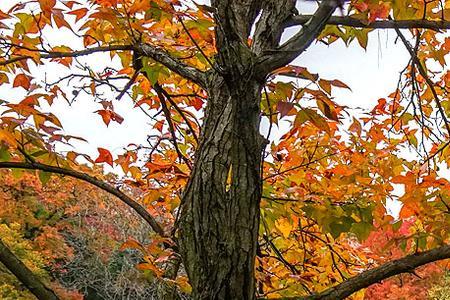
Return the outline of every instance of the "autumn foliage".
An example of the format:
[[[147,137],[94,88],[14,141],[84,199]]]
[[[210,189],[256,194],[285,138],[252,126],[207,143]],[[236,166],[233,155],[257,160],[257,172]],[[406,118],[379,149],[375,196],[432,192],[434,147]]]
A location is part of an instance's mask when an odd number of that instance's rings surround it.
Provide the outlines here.
[[[432,263],[417,269],[409,274],[402,274],[379,283],[372,286],[365,291],[365,299],[428,299],[430,296],[430,291],[435,286],[441,286],[443,283],[443,279],[448,271],[448,262],[442,262],[438,263]],[[373,231],[361,246],[363,251],[367,251],[369,256],[374,262],[381,263],[389,259],[402,257],[407,249],[417,247],[417,242],[409,238],[417,229],[420,225],[414,217],[398,222],[393,229],[386,230]]]
[[[450,38],[438,30],[448,30],[450,1],[382,0],[322,1],[314,17],[303,13],[301,0],[296,10],[294,1],[230,1],[230,7],[213,0],[211,6],[191,1],[164,0],[41,0],[7,4],[0,12],[0,169],[0,208],[0,238],[20,260],[62,299],[132,297],[187,297],[192,292],[195,299],[223,298],[234,293],[229,278],[245,277],[246,298],[281,298],[316,294],[330,300],[331,287],[346,289],[341,283],[368,275],[363,272],[410,255],[413,259],[432,249],[443,249],[439,260],[448,257],[450,202],[449,154],[450,74],[445,65],[450,51]],[[351,85],[292,62],[315,40],[330,45],[337,43],[367,49],[371,33],[380,28],[391,28],[411,59],[399,75],[398,86],[366,112],[341,102],[335,91],[351,91]],[[130,101],[127,109],[141,112],[146,117],[146,139],[113,150],[65,130],[58,104],[66,109],[84,100],[92,110],[91,118],[110,130],[129,121],[116,107]],[[445,260],[417,268],[395,270],[388,276],[411,272],[378,282],[371,281],[357,289],[342,292],[354,299],[426,299],[433,286],[441,284],[448,266]],[[0,299],[28,299],[32,295],[6,268],[0,267]],[[231,267],[225,277],[214,263],[246,263],[247,270]],[[281,32],[295,25],[302,25],[300,33],[281,43]],[[69,36],[74,43],[60,43],[51,37],[56,33]],[[254,219],[242,221],[239,217],[247,212]],[[259,134],[261,120],[265,121],[264,135]],[[200,251],[222,255],[202,257]],[[398,216],[388,211],[393,207],[400,209]],[[256,200],[248,204],[245,192]],[[248,243],[236,244],[253,234]],[[53,68],[55,74],[47,75],[46,68]],[[241,26],[248,18],[252,24]]]

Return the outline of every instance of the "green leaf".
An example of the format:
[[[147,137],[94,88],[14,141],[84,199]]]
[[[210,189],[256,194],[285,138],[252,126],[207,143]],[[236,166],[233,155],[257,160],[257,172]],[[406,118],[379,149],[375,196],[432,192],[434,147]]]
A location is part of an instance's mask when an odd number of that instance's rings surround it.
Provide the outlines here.
[[[361,222],[360,222],[352,225],[350,232],[354,233],[360,241],[364,241],[369,235],[373,228],[373,225],[369,223]]]
[[[12,171],[11,171],[14,178],[16,179],[20,179],[24,173],[25,171],[21,169],[12,169]]]
[[[299,125],[307,121],[309,121],[319,129],[329,133],[330,132],[330,128],[327,123],[325,119],[312,109],[306,108],[302,108],[297,114],[295,121],[295,125]]]
[[[422,250],[426,250],[427,246],[427,235],[421,235],[417,240],[417,244],[419,249]]]
[[[406,250],[407,242],[406,240],[402,240],[400,243],[399,247],[400,247],[402,251],[405,251]]]
[[[46,185],[50,179],[51,177],[51,173],[43,171],[39,171],[39,178],[42,184],[42,185]]]
[[[0,147],[0,161],[9,161],[11,157],[10,158],[10,154],[7,147]]]
[[[341,233],[346,232],[348,232],[352,226],[353,222],[354,224],[354,219],[349,217],[344,217],[336,220],[330,223],[329,226],[330,233],[335,239],[339,237]]]
[[[32,153],[31,156],[36,157],[42,156],[43,155],[48,154],[48,151],[44,150],[39,150],[37,151]]]
[[[359,44],[362,48],[366,50],[368,42],[368,34],[370,30],[364,29],[362,30],[355,30],[355,32],[354,33]]]
[[[392,224],[392,227],[394,231],[398,231],[402,225],[403,224],[403,220],[398,220],[398,221]]]

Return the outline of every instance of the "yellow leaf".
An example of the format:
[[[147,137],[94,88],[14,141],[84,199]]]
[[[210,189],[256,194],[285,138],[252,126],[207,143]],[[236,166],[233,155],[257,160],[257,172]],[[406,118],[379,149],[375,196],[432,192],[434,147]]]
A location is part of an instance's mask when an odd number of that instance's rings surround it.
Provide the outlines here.
[[[17,144],[17,142],[14,136],[11,132],[4,130],[0,129],[0,142],[5,142],[9,145],[12,146],[16,146]]]
[[[275,226],[279,232],[284,236],[282,237],[288,238],[293,228],[292,224],[290,222],[287,218],[283,218],[275,221]]]

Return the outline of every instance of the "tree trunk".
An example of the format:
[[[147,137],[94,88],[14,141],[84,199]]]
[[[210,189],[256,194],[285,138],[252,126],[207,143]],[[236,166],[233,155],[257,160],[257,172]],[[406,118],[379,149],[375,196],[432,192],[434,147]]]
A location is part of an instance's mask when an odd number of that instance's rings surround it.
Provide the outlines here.
[[[179,241],[184,263],[192,286],[194,299],[255,299],[254,267],[259,223],[259,207],[261,195],[261,155],[265,140],[259,133],[260,115],[260,103],[262,84],[254,75],[247,47],[238,46],[233,51],[242,55],[227,56],[228,60],[240,58],[239,61],[228,61],[227,66],[233,66],[232,70],[222,70],[221,75],[216,72],[210,74],[207,88],[209,96],[200,143],[191,177],[184,193],[179,228]],[[249,59],[240,59],[247,56]]]

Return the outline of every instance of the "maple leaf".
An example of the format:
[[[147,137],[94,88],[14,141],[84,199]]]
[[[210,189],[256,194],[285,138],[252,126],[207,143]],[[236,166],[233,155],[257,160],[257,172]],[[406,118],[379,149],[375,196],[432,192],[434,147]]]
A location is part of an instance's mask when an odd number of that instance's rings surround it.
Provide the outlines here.
[[[445,70],[445,59],[450,50],[450,39],[437,35],[450,27],[449,23],[441,18],[449,7],[449,1],[318,1],[319,11],[310,16],[292,11],[292,1],[274,1],[262,7],[255,1],[235,1],[224,9],[221,1],[213,1],[210,6],[173,0],[36,0],[21,2],[0,13],[2,40],[0,44],[0,84],[5,93],[0,100],[0,166],[14,169],[8,177],[0,175],[0,185],[9,187],[0,190],[0,219],[21,221],[34,245],[42,245],[40,256],[52,258],[53,249],[45,241],[58,238],[59,211],[85,217],[86,224],[102,231],[98,244],[109,245],[98,251],[107,258],[115,248],[128,247],[142,251],[143,259],[137,266],[145,276],[159,276],[178,284],[194,298],[215,296],[206,294],[220,284],[226,294],[281,298],[303,297],[309,291],[327,291],[325,287],[349,296],[356,285],[337,283],[354,277],[369,286],[371,276],[363,276],[366,268],[379,275],[372,264],[414,253],[415,260],[430,248],[442,255],[440,244],[450,239],[447,228],[450,197],[450,182],[441,174],[450,163],[449,128],[450,100],[450,73]],[[337,40],[352,48],[353,40],[369,51],[369,32],[385,27],[395,32],[407,50],[404,54],[409,63],[401,74],[395,89],[369,110],[343,106],[338,88],[352,90],[340,79],[328,80],[306,68],[292,64],[316,40],[331,46]],[[114,111],[115,94],[129,95],[135,107],[147,116],[142,140],[124,147],[115,160],[108,149],[99,148],[95,161],[80,151],[55,152],[77,137],[63,134],[61,121],[50,112],[61,101],[71,104],[81,95],[92,98],[92,103],[103,106],[96,112],[107,126],[112,122],[123,123],[124,117]],[[99,212],[117,205],[85,185],[77,195],[76,206],[67,209],[64,203],[75,195],[73,187],[50,175],[50,171],[84,180],[115,196],[142,217],[154,231],[145,245],[132,237],[127,241],[110,243],[111,237],[124,236],[120,230]],[[125,177],[104,174],[104,168],[94,163],[120,165]],[[39,209],[30,211],[21,201],[8,201],[30,190],[37,193],[26,202]],[[64,33],[78,49],[64,45],[54,46],[53,33]],[[69,69],[47,77],[36,73],[56,63]],[[174,278],[164,273],[165,266],[174,263],[186,268]],[[260,122],[268,122],[269,146],[260,134]],[[128,209],[109,214],[118,222],[130,215]],[[386,240],[381,246],[370,234],[379,229]],[[388,199],[392,199],[399,210],[389,215]],[[230,280],[217,282],[223,265]],[[367,239],[371,241],[372,252],[358,246]],[[175,227],[178,231],[176,244],[167,237]],[[380,248],[387,248],[397,254],[382,256]],[[220,239],[225,231],[228,242],[224,251]],[[128,194],[110,186],[110,182],[120,184]],[[399,28],[410,28],[411,42]],[[256,285],[234,285],[243,278]],[[18,99],[9,90],[15,88],[23,95]],[[21,193],[10,193],[11,181]],[[19,178],[34,180],[31,188]],[[130,232],[141,230],[137,220]],[[354,63],[354,57],[341,56],[349,63]],[[37,205],[36,201],[50,201],[51,205]],[[53,186],[53,194],[42,194]],[[384,284],[384,273],[376,279]],[[397,229],[408,222],[414,226]],[[357,72],[367,70],[362,63]],[[353,72],[354,68],[347,68],[342,72]],[[45,223],[50,226],[33,230]]]
[[[31,84],[31,78],[28,76],[24,74],[18,74],[15,78],[13,83],[13,87],[21,87],[27,90],[30,88]]]
[[[294,107],[294,103],[285,102],[283,101],[279,101],[277,104],[277,109],[280,114],[281,117],[287,116],[291,111]]]
[[[46,15],[50,15],[52,10],[55,6],[56,4],[56,0],[38,0],[39,3],[42,10]]]
[[[88,11],[88,9],[86,8],[82,8],[74,10],[73,10],[67,13],[76,16],[76,21],[78,21],[83,18],[83,17],[87,15]]]
[[[104,110],[98,110],[94,113],[97,113],[102,116],[103,122],[108,126],[112,120],[120,124],[124,121],[123,117],[111,110],[107,109],[102,109]]]
[[[111,166],[113,166],[113,159],[112,155],[107,149],[101,148],[97,148],[99,155],[95,160],[94,162],[97,163],[103,163],[103,162],[108,164]]]

